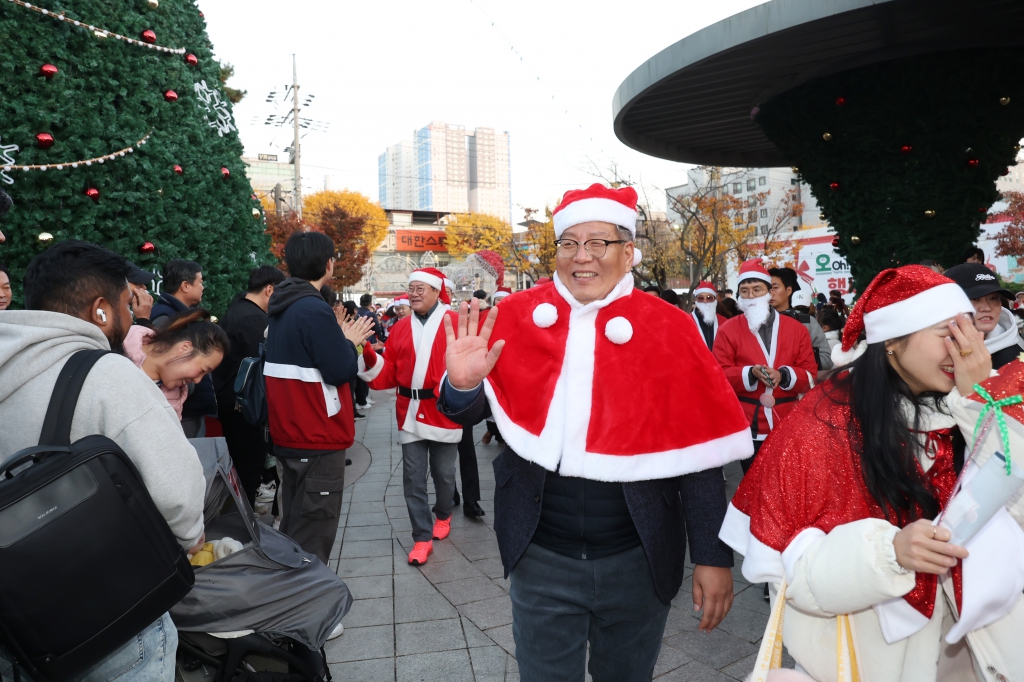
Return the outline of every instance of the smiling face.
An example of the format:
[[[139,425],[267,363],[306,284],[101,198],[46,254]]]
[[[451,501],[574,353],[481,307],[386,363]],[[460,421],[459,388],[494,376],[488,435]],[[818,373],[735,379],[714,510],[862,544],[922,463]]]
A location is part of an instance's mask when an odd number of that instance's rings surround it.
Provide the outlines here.
[[[974,320],[976,329],[984,334],[987,334],[995,329],[998,323],[1002,307],[1002,302],[1000,294],[996,293],[992,293],[985,296],[971,300],[975,310]]]
[[[559,279],[579,303],[585,304],[606,298],[632,268],[634,248],[633,243],[610,244],[602,257],[596,259],[588,253],[583,245],[587,240],[598,239],[617,241],[622,239],[617,226],[604,222],[584,222],[568,228],[561,233],[560,239],[577,241],[580,245],[574,256],[563,255],[562,249],[558,249],[556,268]]]
[[[195,353],[191,341],[182,341],[170,347],[165,353],[154,355],[156,373],[165,387],[172,388],[179,388],[189,382],[197,383],[218,366],[223,359],[223,352],[215,350],[205,355]],[[147,348],[147,354],[151,351]]]
[[[889,361],[915,394],[930,392],[949,393],[955,385],[952,360],[943,340],[952,335],[948,326],[951,318],[914,333],[904,339],[886,342],[886,349],[894,353],[888,356]]]

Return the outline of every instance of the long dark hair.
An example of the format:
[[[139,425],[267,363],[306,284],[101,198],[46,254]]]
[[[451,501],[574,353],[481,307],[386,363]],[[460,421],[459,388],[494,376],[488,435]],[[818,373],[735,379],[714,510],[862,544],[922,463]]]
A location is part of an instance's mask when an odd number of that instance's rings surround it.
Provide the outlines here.
[[[911,431],[922,431],[922,407],[945,411],[944,394],[934,393],[915,394],[888,361],[885,342],[868,344],[866,352],[851,365],[851,371],[843,372],[833,380],[833,388],[825,388],[833,400],[849,401],[853,418],[848,426],[851,446],[859,456],[864,480],[868,491],[882,508],[887,520],[900,527],[920,518],[934,518],[939,510],[938,502],[920,474],[916,451],[921,443],[921,436]],[[914,406],[913,419],[910,424],[901,403],[904,399]],[[954,447],[962,450],[964,442],[962,436],[955,436]],[[905,344],[906,336],[893,342]]]
[[[225,331],[217,324],[211,321],[211,314],[202,308],[183,312],[172,318],[169,324],[144,342],[160,353],[165,352],[173,346],[182,341],[191,341],[193,351],[181,359],[192,357],[197,354],[206,355],[219,349],[226,356],[230,349],[230,341]]]

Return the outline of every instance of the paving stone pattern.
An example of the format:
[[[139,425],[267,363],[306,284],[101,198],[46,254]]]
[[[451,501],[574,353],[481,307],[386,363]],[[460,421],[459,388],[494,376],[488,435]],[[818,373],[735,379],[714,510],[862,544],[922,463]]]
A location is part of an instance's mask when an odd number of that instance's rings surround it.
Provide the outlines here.
[[[402,452],[398,443],[393,394],[372,391],[375,404],[366,412],[368,419],[357,424],[357,440],[370,452],[371,462],[365,473],[346,489],[331,565],[347,583],[356,601],[344,621],[345,633],[325,647],[333,676],[341,682],[464,682],[519,682],[513,637],[511,605],[493,527],[494,478],[491,462],[500,452],[498,444],[482,445],[483,424],[475,430],[485,519],[475,520],[465,517],[460,506],[455,509],[450,538],[434,542],[434,552],[425,567],[408,566],[407,555],[412,546],[411,528],[402,491]],[[751,671],[769,611],[760,586],[745,583],[738,567],[742,558],[737,556],[735,605],[721,625],[711,633],[698,632],[699,615],[692,611],[690,568],[670,613],[654,678],[666,682],[729,682],[743,679]],[[738,464],[726,468],[730,495],[742,475]]]

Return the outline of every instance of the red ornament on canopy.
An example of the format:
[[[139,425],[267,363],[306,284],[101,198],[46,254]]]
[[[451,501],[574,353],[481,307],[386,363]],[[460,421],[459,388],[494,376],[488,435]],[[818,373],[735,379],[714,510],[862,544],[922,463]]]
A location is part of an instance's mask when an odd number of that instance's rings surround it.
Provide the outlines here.
[[[174,173],[181,175],[183,174],[183,170],[181,166],[176,164],[173,168]]]
[[[55,141],[53,136],[49,133],[43,132],[36,134],[35,138],[37,142],[37,146],[43,149],[47,149],[53,146]]]
[[[193,53],[188,53],[185,58],[186,63],[191,66],[196,66],[198,63],[198,58]]]
[[[157,37],[154,31],[149,28],[141,33],[141,37],[144,42],[151,44],[156,43]]]
[[[900,148],[901,153],[906,154],[910,154],[912,151],[912,146],[910,145],[902,145]]]
[[[836,191],[840,189],[840,183],[836,182],[833,182],[829,184],[829,186],[831,190]]]
[[[846,103],[846,98],[841,96],[836,99],[836,105],[841,107],[845,105]]]
[[[51,78],[59,72],[59,69],[55,65],[47,63],[42,65],[39,70],[40,75],[44,76],[48,79]]]
[[[840,241],[838,237],[834,237],[836,238],[833,238],[831,243],[833,247],[837,247],[840,245]]]
[[[969,167],[974,168],[978,166],[980,162],[977,158],[972,158],[967,161],[968,168]]]
[[[226,179],[226,178],[230,177],[231,174],[229,169],[225,167],[222,167],[221,170],[222,177]]]
[[[84,194],[95,202],[99,202],[100,195],[99,190],[93,187],[90,187],[85,190]]]
[[[154,253],[156,251],[156,247],[151,241],[145,241],[138,249],[139,253],[146,254]]]
[[[167,102],[176,102],[179,98],[177,93],[173,90],[170,89],[164,92],[164,97]]]

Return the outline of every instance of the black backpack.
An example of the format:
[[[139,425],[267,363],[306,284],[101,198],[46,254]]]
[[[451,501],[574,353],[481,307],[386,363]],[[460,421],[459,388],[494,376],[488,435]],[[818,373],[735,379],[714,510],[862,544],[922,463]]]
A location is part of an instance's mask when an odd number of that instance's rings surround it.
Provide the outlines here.
[[[233,387],[236,395],[236,404],[244,419],[253,426],[260,426],[267,422],[269,413],[264,373],[264,367],[266,354],[264,344],[260,344],[260,353],[259,357],[245,358],[240,363]]]
[[[21,450],[0,463],[0,637],[13,657],[37,682],[66,679],[83,672],[116,651],[165,613],[191,590],[195,577],[186,555],[152,500],[134,464],[113,440],[101,435],[90,435],[70,444],[70,431],[78,397],[90,368],[108,351],[78,351],[66,362],[57,379],[44,420],[39,445]]]

